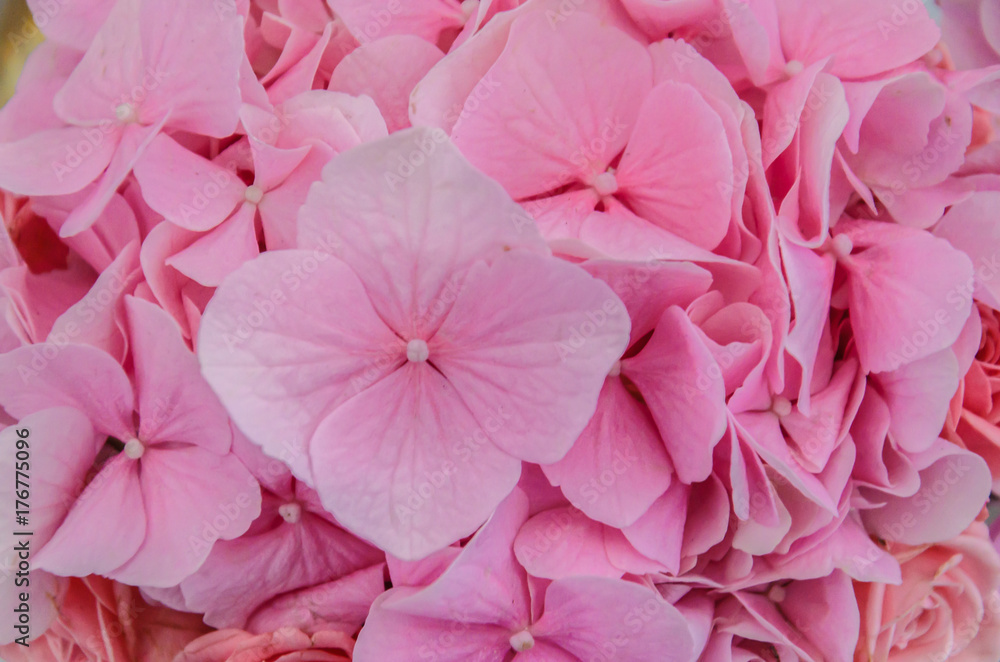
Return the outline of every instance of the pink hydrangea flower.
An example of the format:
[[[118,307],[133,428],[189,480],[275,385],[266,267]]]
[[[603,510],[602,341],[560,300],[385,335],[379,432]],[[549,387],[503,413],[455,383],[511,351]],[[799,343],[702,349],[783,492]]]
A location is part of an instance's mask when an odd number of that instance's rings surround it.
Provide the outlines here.
[[[202,319],[198,350],[205,375],[247,437],[276,457],[283,441],[300,451],[289,463],[295,475],[316,489],[324,506],[347,528],[401,558],[419,558],[471,533],[516,484],[522,460],[551,463],[564,456],[591,416],[604,378],[625,349],[630,324],[621,302],[607,286],[576,266],[551,257],[530,221],[496,184],[472,169],[438,131],[411,130],[340,155],[328,165],[299,215],[298,250],[268,252],[235,272],[219,288]],[[273,354],[278,337],[283,351]]]

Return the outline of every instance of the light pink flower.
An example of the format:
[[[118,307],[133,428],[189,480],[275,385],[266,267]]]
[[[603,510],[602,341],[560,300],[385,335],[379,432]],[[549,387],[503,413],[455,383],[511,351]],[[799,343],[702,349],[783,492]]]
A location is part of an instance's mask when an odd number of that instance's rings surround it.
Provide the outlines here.
[[[348,636],[338,631],[325,631],[310,635],[289,626],[270,633],[255,635],[242,631],[230,629],[211,632],[191,642],[179,653],[173,662],[305,662],[350,662],[354,641]]]
[[[914,547],[890,544],[889,549],[902,565],[902,582],[899,586],[857,583],[855,589],[861,611],[861,634],[855,658],[858,662],[900,662],[913,659],[951,660],[955,662],[977,662],[1000,657],[1000,558],[990,541],[985,524],[977,520],[965,531],[953,539],[934,544]]]
[[[441,576],[424,589],[394,588],[377,600],[359,636],[354,658],[362,662],[390,659],[405,660],[437,659],[442,661],[487,660],[557,660],[561,662],[579,662],[599,656],[616,659],[690,660],[692,655],[692,636],[687,622],[669,602],[647,586],[615,579],[590,576],[571,577],[548,583],[529,578],[514,557],[510,544],[528,514],[528,499],[519,489],[513,492]]]
[[[122,183],[151,140],[165,128],[224,138],[235,130],[239,105],[239,67],[243,57],[240,18],[235,12],[217,12],[209,3],[185,1],[166,9],[161,3],[144,0],[122,0],[116,3],[83,57],[50,102],[63,125],[45,129],[0,146],[0,185],[13,192],[35,195],[72,194],[97,181],[85,200],[76,207],[59,232],[66,237],[90,228]],[[206,58],[214,62],[212,67],[200,66]]]
[[[198,615],[182,613],[144,602],[136,589],[96,576],[67,580],[64,590],[52,598],[58,605],[58,614],[49,629],[33,640],[27,648],[14,644],[0,647],[0,655],[10,662],[171,662],[187,644],[208,631]]]
[[[64,576],[83,576],[99,573],[136,585],[173,586],[201,566],[216,539],[231,539],[241,535],[260,512],[260,486],[230,450],[232,435],[224,410],[199,375],[197,362],[166,313],[148,302],[128,296],[126,306],[133,374],[132,380],[113,357],[89,345],[66,344],[49,361],[31,345],[0,356],[0,372],[20,378],[7,380],[0,389],[0,400],[7,411],[19,417],[56,405],[69,405],[84,414],[97,432],[118,441],[118,452],[107,459],[73,505],[49,542],[33,556],[35,566]]]
[[[552,463],[564,456],[593,413],[604,378],[626,347],[629,323],[621,302],[607,286],[574,265],[552,258],[531,222],[497,185],[472,169],[440,133],[424,129],[402,132],[337,156],[324,170],[322,184],[314,185],[299,217],[298,250],[268,252],[233,273],[218,290],[202,319],[198,349],[204,373],[239,427],[269,455],[280,456],[282,439],[296,452],[289,463],[295,475],[316,489],[325,508],[345,527],[401,558],[420,558],[474,531],[517,482],[521,460]]]

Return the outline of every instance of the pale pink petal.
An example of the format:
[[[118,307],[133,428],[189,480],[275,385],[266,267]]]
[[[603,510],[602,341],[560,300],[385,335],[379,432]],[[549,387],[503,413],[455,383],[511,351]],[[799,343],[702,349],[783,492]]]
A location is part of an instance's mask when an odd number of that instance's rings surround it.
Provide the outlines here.
[[[574,265],[520,251],[506,252],[489,267],[479,263],[471,269],[447,318],[429,342],[430,360],[456,389],[460,397],[496,445],[520,459],[540,464],[561,460],[593,414],[606,375],[625,350],[628,339],[629,321],[623,306],[608,286]],[[488,422],[499,415],[503,421],[492,430]]]
[[[421,591],[404,595],[393,600],[390,610],[469,624],[498,624],[512,630],[526,625],[529,616],[528,591],[525,572],[516,559],[512,548],[516,535],[527,519],[528,505],[526,495],[516,488],[498,507],[486,523],[472,538],[459,555],[437,580]]]
[[[338,404],[372,385],[405,361],[405,344],[377,317],[359,280],[347,266],[327,254],[305,251],[269,252],[241,267],[217,290],[202,319],[198,350],[203,372],[238,426],[269,455],[283,459],[301,479],[311,476],[305,447],[315,425]],[[290,311],[319,309],[344,313],[336,318],[316,317],[310,322],[296,319]]]
[[[469,165],[442,132],[425,129],[403,130],[380,142],[360,146],[334,158],[324,170],[322,182],[314,185],[299,215],[299,247],[332,253],[348,264],[361,279],[380,317],[397,333],[408,338],[430,336],[450,309],[467,270],[475,261],[495,258],[509,248],[525,248],[545,253],[544,244],[531,223],[496,183],[489,180]],[[434,260],[425,258],[432,251]]]
[[[588,518],[576,509],[563,507],[547,510],[529,519],[521,528],[514,542],[514,551],[518,560],[528,573],[535,577],[551,579],[581,575],[620,578],[624,572],[613,566],[605,550],[604,534],[605,526]]]
[[[198,283],[207,287],[216,287],[222,283],[225,277],[247,262],[259,255],[260,251],[254,224],[257,207],[248,203],[243,203],[238,207],[233,215],[197,239],[190,245],[167,259],[166,264]]]
[[[459,624],[397,611],[391,608],[396,599],[410,594],[414,589],[397,589],[379,597],[373,605],[369,618],[359,634],[352,659],[358,662],[380,662],[387,660],[402,662],[417,662],[431,658],[443,662],[505,662],[512,650],[509,641],[511,634],[505,627],[489,624],[467,623]],[[456,609],[455,617],[461,613]]]
[[[557,580],[548,587],[545,596],[545,611],[541,619],[532,626],[534,636],[551,642],[585,660],[601,655],[602,647],[609,640],[620,644],[615,652],[623,659],[653,659],[672,662],[691,659],[694,640],[687,622],[676,608],[645,586],[620,580],[592,577],[578,577]]]
[[[330,79],[329,89],[356,95],[364,94],[372,98],[378,106],[386,120],[387,128],[391,132],[410,126],[409,113],[410,94],[421,79],[444,55],[438,48],[423,39],[409,35],[393,35],[364,44],[346,56],[337,66]]]
[[[994,307],[1000,307],[1000,265],[995,250],[991,248],[1000,238],[1000,229],[992,218],[993,211],[1000,202],[1000,192],[989,191],[977,193],[967,200],[951,207],[934,228],[933,234],[947,240],[951,245],[967,254],[973,262],[975,273],[975,298],[985,302]]]
[[[0,380],[0,403],[9,415],[20,418],[34,412],[56,406],[69,406],[84,413],[97,431],[121,439],[128,438],[133,429],[133,389],[120,365],[109,355],[91,346],[67,344],[61,348],[53,344],[28,346],[0,355],[0,374],[8,375],[8,379]]]
[[[168,5],[147,0],[142,2],[138,15],[138,31],[147,68],[142,72],[145,77],[131,82],[147,87],[148,96],[142,105],[142,113],[156,118],[168,116],[171,128],[219,138],[229,136],[236,128],[240,103],[239,70],[245,56],[243,52],[243,18],[238,11],[220,11],[220,6],[198,0],[184,0]]]
[[[316,488],[325,506],[346,528],[406,561],[420,558],[472,533],[515,486],[520,472],[520,461],[498,449],[484,432],[503,424],[502,411],[488,421],[478,422],[463,402],[463,394],[430,365],[409,362],[338,407],[318,426],[308,448]],[[388,408],[398,415],[388,418],[381,414]]]
[[[943,350],[924,358],[906,364],[895,370],[877,374],[873,380],[888,406],[891,418],[889,432],[895,444],[903,451],[909,453],[919,453],[925,451],[933,445],[945,421],[950,401],[958,387],[960,378],[957,360],[952,350]]]
[[[118,145],[121,135],[118,131],[106,133],[97,127],[66,126],[62,128],[46,129],[16,141],[0,144],[0,184],[5,190],[24,195],[62,195],[78,191],[97,179],[108,165]]]
[[[860,360],[864,369],[875,372],[890,370],[949,347],[958,337],[971,310],[971,298],[961,294],[973,275],[972,264],[968,258],[943,240],[926,233],[902,228],[891,232],[881,223],[860,223],[852,226],[848,234],[854,241],[856,249],[845,264],[849,274],[851,323]],[[913,270],[914,263],[927,265],[926,269]],[[867,246],[857,253],[860,245]]]
[[[140,418],[138,434],[143,442],[179,442],[195,444],[217,454],[227,454],[232,443],[228,419],[218,399],[201,377],[197,359],[185,344],[177,326],[165,311],[153,304],[134,297],[127,297],[125,301],[138,399],[137,408]]]
[[[934,446],[912,459],[920,473],[920,489],[913,496],[899,497],[887,494],[884,506],[862,511],[862,518],[867,529],[887,540],[912,545],[941,542],[959,535],[977,515],[989,499],[991,476],[986,462],[979,456],[938,438]]]

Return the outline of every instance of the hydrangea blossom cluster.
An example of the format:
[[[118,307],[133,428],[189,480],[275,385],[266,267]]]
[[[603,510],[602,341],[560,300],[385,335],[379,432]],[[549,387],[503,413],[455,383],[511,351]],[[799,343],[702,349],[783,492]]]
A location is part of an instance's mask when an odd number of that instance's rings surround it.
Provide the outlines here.
[[[986,522],[986,504],[1000,488],[1000,77],[1000,11],[993,0],[940,0],[940,28],[919,0],[79,0],[28,0],[47,39],[32,53],[14,96],[0,111],[0,424],[0,491],[14,505],[16,470],[30,472],[27,519],[5,504],[0,523],[0,655],[12,662],[504,661],[531,662],[867,662],[1000,659],[1000,558]],[[28,608],[30,627],[10,616]]]

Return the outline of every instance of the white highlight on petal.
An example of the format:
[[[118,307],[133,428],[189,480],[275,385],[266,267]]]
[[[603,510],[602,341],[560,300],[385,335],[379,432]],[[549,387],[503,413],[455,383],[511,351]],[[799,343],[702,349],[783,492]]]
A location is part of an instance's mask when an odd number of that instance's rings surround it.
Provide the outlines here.
[[[429,349],[426,342],[420,339],[413,339],[408,342],[406,350],[407,359],[412,362],[425,362],[429,357]]]
[[[533,648],[535,644],[535,641],[531,633],[526,629],[512,635],[509,640],[512,649],[518,652],[524,652]]]

